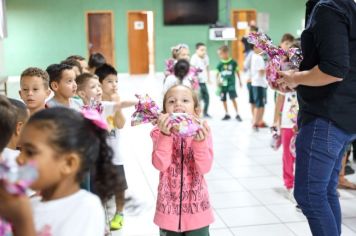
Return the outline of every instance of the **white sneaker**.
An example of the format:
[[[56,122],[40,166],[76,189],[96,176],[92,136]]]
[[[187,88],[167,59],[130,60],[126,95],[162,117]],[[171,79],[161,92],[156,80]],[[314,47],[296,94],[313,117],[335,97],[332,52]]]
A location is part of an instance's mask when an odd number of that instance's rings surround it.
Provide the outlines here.
[[[294,193],[293,189],[287,189],[288,194],[288,198],[292,203],[296,204],[296,201],[294,197]]]

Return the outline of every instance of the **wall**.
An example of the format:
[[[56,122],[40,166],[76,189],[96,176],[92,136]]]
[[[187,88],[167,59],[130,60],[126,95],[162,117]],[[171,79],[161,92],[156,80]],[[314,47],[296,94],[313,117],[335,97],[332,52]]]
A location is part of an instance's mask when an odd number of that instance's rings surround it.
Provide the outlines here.
[[[216,51],[221,43],[208,41],[208,26],[171,26],[167,27],[163,25],[163,12],[162,0],[71,0],[34,0],[30,1],[22,0],[9,0],[7,4],[8,26],[9,36],[4,42],[7,74],[12,75],[17,75],[28,66],[38,66],[43,68],[52,63],[58,62],[71,54],[78,54],[87,56],[85,26],[85,12],[91,10],[113,10],[115,20],[115,56],[117,66],[120,72],[128,72],[127,10],[145,10],[154,11],[155,21],[155,59],[157,71],[162,71],[164,67],[164,59],[170,56],[170,46],[183,42],[187,44],[194,50],[194,44],[198,41],[205,42],[208,46],[212,64],[217,64]],[[290,32],[294,34],[300,29],[301,21],[304,16],[304,0],[232,0],[232,9],[254,9],[270,14],[270,34],[273,39],[278,41],[284,32]],[[225,10],[226,0],[219,0],[219,17],[222,22],[226,23]]]

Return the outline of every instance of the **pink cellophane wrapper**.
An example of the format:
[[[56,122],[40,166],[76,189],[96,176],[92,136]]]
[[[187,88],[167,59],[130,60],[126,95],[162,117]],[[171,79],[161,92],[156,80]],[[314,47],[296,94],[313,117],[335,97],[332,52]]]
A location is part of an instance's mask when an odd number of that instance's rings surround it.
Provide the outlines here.
[[[24,195],[29,186],[37,179],[38,173],[33,163],[30,163],[24,166],[19,167],[17,171],[13,171],[6,163],[2,162],[0,165],[0,181],[3,185],[8,193],[15,195]],[[4,220],[0,219],[0,236],[9,236],[13,235],[11,225]]]
[[[288,59],[288,68],[292,69],[297,70],[302,60],[302,54],[300,49],[296,48],[291,48],[287,51],[280,48],[273,44],[271,39],[267,35],[260,32],[255,33],[249,33],[248,39],[249,43],[253,44],[257,47],[264,51],[268,55],[268,60],[266,68],[266,76],[268,81],[272,87],[276,87],[276,80],[279,79],[278,71],[282,70],[283,59],[286,58]]]
[[[131,125],[134,126],[147,123],[155,123],[161,113],[160,109],[152,99],[147,95],[143,96],[137,95],[136,96],[139,100],[138,104],[135,106],[136,110],[133,114],[131,121]],[[170,123],[172,126],[172,132],[175,133],[181,137],[185,137],[194,136],[200,128],[200,121],[194,117],[186,113],[172,113],[170,119]]]

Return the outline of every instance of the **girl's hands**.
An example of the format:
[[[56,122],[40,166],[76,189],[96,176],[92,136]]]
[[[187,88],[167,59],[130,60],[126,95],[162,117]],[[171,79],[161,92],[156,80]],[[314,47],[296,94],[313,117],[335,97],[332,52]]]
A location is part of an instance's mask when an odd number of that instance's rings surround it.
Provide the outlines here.
[[[168,114],[161,114],[158,119],[157,121],[157,125],[159,129],[163,134],[167,135],[171,135],[171,131],[172,125],[168,122],[170,122],[170,114],[166,113]]]
[[[202,126],[203,127],[199,130],[198,131],[196,135],[194,136],[194,140],[199,142],[205,140],[208,136],[210,132],[210,128],[208,126],[206,121],[203,121]]]
[[[19,224],[25,220],[30,220],[32,219],[27,219],[32,217],[32,213],[30,204],[29,200],[27,196],[15,196],[8,193],[0,183],[0,216],[10,222],[14,225]]]

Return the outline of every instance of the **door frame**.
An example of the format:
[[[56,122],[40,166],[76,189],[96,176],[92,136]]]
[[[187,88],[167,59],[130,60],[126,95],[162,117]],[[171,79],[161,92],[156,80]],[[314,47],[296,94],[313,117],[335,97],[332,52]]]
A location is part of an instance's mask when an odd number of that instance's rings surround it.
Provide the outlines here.
[[[85,24],[86,42],[86,52],[88,60],[89,60],[90,55],[89,48],[89,33],[88,18],[89,14],[92,14],[109,13],[111,17],[112,26],[111,24],[111,30],[112,46],[111,44],[113,51],[113,65],[116,69],[116,56],[115,37],[115,31],[114,12],[111,10],[92,10],[90,11],[85,11]]]
[[[235,28],[236,32],[236,40],[235,40],[237,44],[236,50],[237,50],[239,42],[241,41],[241,38],[238,37],[238,30],[236,24],[235,26],[234,17],[234,13],[245,12],[253,12],[255,14],[256,18],[255,20],[257,24],[257,10],[255,9],[232,9],[230,13],[230,21],[231,25]],[[242,68],[243,65],[240,65],[239,63],[239,67]],[[237,63],[238,62],[238,58],[236,58]],[[232,44],[232,48],[231,51],[234,47]],[[234,44],[234,41],[231,43]],[[244,54],[243,57],[244,59]],[[233,56],[232,54],[231,56]]]
[[[130,10],[126,12],[127,30],[127,37],[128,41],[127,40],[128,52],[128,63],[129,61],[128,68],[128,72],[129,74],[131,70],[130,57],[130,52],[129,43],[128,45],[129,39],[129,26],[130,28],[129,21],[129,14],[132,13],[141,13],[152,12],[153,22],[153,28],[152,35],[153,33],[152,41],[153,39],[152,46],[152,51],[153,59],[152,57],[153,72],[156,72],[156,65],[155,60],[156,62],[155,48],[156,44],[155,26],[155,12],[152,10]],[[150,65],[150,59],[149,61],[149,67]],[[150,58],[150,55],[149,56]],[[149,72],[150,74],[150,71]]]

